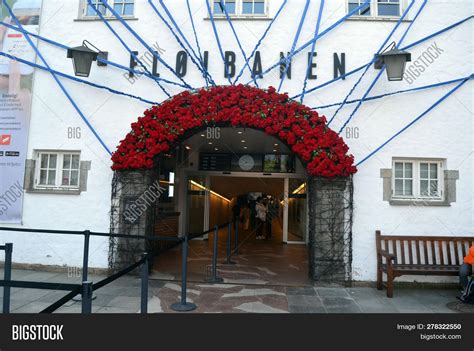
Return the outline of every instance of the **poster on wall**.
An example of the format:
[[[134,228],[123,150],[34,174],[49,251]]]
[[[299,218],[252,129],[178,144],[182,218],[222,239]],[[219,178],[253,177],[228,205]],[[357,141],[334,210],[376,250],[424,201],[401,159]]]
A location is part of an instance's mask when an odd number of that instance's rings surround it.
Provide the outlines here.
[[[21,64],[4,56],[0,56],[0,223],[21,223],[22,218],[24,176],[32,97],[32,91],[34,68],[25,64]],[[16,23],[6,5],[8,6],[26,31],[36,34],[39,34],[39,23],[42,0],[0,0],[0,20],[16,27]],[[0,51],[27,61],[34,62],[36,58],[35,52],[22,33],[0,24]],[[30,37],[35,45],[37,42],[34,37]]]

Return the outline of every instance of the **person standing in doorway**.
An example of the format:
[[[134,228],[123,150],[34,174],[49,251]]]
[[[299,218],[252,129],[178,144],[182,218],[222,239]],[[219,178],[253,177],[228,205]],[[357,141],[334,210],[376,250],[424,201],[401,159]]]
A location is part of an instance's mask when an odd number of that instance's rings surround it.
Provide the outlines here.
[[[256,239],[259,240],[265,239],[265,236],[263,236],[263,230],[265,225],[267,213],[267,208],[263,202],[263,200],[261,196],[256,199],[257,200],[255,208],[256,212]]]
[[[272,237],[272,224],[273,220],[277,215],[277,210],[278,210],[275,199],[272,197],[269,202],[267,208],[266,236],[267,239]]]
[[[246,203],[243,207],[242,211],[242,215],[243,219],[242,218],[243,224],[243,228],[244,230],[248,230],[249,229],[250,221],[250,208],[248,203]]]

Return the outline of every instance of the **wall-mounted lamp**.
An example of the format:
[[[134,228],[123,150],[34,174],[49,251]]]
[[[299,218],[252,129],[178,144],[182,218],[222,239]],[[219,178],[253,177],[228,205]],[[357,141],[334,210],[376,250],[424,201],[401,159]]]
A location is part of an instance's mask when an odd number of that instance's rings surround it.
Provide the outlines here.
[[[403,80],[406,63],[411,61],[411,53],[397,49],[394,41],[385,51],[377,55],[374,64],[374,69],[381,69],[385,65],[387,76],[389,81],[399,81]]]
[[[68,49],[67,54],[67,58],[71,58],[73,62],[74,71],[76,76],[84,77],[88,77],[90,74],[92,62],[97,60],[98,56],[107,59],[108,53],[104,52],[96,48],[96,47],[86,40],[84,40],[82,46],[75,47]],[[106,66],[106,63],[98,62],[98,66]],[[89,48],[89,46],[94,47],[95,51]]]

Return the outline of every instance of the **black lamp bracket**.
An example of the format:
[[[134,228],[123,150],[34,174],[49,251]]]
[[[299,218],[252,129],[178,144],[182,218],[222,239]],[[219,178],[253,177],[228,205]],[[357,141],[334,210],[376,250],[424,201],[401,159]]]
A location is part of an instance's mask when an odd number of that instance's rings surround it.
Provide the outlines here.
[[[83,45],[89,48],[93,47],[92,48],[97,51],[98,55],[98,59],[99,58],[106,60],[107,60],[108,56],[108,52],[104,51],[102,51],[95,46],[87,40],[83,40]],[[104,62],[100,60],[97,60],[97,65],[100,66],[107,66],[107,63]]]
[[[375,69],[380,69],[383,67],[383,63],[381,58],[381,54],[382,54],[397,47],[395,41],[394,41],[388,45],[383,51],[378,54],[375,55],[374,66]]]

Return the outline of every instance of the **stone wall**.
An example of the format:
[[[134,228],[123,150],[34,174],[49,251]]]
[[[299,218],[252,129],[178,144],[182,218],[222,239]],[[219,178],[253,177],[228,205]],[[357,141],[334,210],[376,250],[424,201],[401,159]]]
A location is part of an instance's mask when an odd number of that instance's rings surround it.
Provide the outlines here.
[[[309,270],[311,278],[316,282],[327,283],[345,283],[351,281],[352,239],[352,183],[350,178],[343,178],[329,179],[318,177],[308,177],[309,234]]]
[[[112,196],[111,223],[111,233],[116,233],[134,235],[153,235],[153,230],[155,210],[154,203],[144,200],[143,195],[151,189],[158,178],[157,170],[140,170],[138,171],[120,171],[115,174],[113,183]],[[142,254],[150,249],[145,240],[120,238],[111,238],[109,260],[109,267],[113,270],[119,270],[139,260]]]

